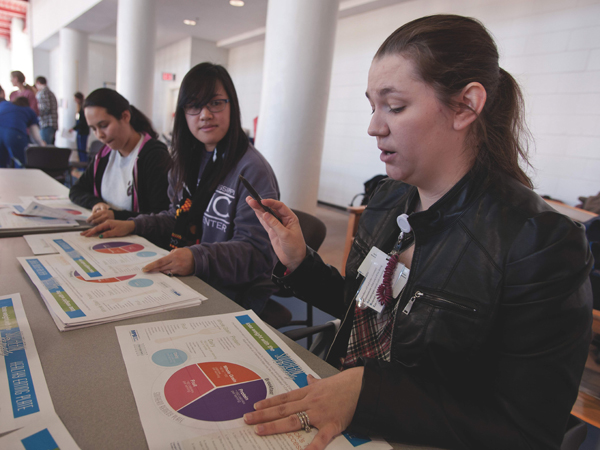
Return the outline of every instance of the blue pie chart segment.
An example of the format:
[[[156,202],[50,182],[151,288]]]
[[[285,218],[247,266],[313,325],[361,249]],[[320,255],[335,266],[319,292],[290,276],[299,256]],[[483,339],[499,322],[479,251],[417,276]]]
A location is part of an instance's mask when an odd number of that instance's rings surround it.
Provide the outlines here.
[[[149,279],[139,278],[130,281],[127,283],[131,286],[140,288],[152,286],[153,282],[153,281]]]
[[[160,366],[167,367],[174,367],[182,364],[186,362],[188,358],[187,354],[181,350],[175,349],[163,349],[156,352],[152,355],[152,361],[156,364]]]
[[[137,256],[145,258],[152,257],[156,256],[157,254],[156,252],[148,251],[142,251],[137,253]]]

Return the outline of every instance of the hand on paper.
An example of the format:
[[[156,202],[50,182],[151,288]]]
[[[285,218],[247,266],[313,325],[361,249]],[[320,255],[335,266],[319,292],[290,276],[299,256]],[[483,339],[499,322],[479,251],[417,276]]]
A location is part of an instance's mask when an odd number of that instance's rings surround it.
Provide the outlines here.
[[[292,271],[296,269],[306,256],[306,245],[297,216],[283,203],[279,201],[271,199],[263,199],[262,203],[266,206],[270,207],[282,220],[283,224],[270,214],[264,211],[256,201],[249,196],[246,199],[248,204],[254,211],[262,225],[268,233],[275,252],[282,264]]]
[[[310,424],[318,429],[318,433],[308,447],[304,450],[320,450],[325,448],[333,439],[344,431],[349,425],[355,412],[362,384],[363,368],[358,367],[346,370],[334,376],[321,380],[316,379],[309,374],[308,379],[308,386],[258,402],[254,405],[256,412],[244,414],[244,419],[247,424],[256,425],[255,431],[259,435],[269,435],[302,430],[301,422],[296,413],[304,411],[310,420]]]
[[[101,224],[88,230],[82,232],[81,235],[87,237],[91,237],[99,234],[99,238],[119,237],[128,235],[133,233],[135,228],[135,223],[132,221],[107,220]]]
[[[114,212],[110,210],[110,206],[106,203],[100,202],[93,206],[92,210],[92,214],[90,216],[85,222],[90,223],[97,225],[101,224],[105,221],[114,219]]]
[[[114,220],[115,216],[114,215],[114,211],[111,210],[108,204],[102,202],[95,205],[92,209],[92,213],[86,221],[87,223],[91,223],[95,225],[98,225],[108,220]]]
[[[145,272],[161,272],[166,274],[179,275],[184,276],[193,274],[195,271],[195,263],[192,251],[188,248],[179,248],[173,250],[167,255],[145,266],[142,270]]]

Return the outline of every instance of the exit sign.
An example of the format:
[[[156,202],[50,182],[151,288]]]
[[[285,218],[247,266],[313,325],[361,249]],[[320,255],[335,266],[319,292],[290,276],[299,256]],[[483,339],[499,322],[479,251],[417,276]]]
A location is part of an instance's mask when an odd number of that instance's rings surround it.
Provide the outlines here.
[[[176,74],[174,73],[169,73],[163,72],[162,75],[162,80],[167,81],[174,81],[175,79]]]

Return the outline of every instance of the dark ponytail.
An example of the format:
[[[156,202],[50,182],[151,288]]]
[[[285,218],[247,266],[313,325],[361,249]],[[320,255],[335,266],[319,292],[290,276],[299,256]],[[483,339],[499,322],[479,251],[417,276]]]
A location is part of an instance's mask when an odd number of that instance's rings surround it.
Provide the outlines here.
[[[153,139],[158,139],[158,134],[153,128],[151,122],[148,117],[132,105],[120,94],[114,90],[106,88],[101,88],[95,90],[87,96],[83,105],[83,110],[87,107],[102,107],[106,109],[107,113],[115,117],[116,119],[121,120],[124,111],[129,111],[131,115],[130,124],[135,131],[139,133],[148,133]]]
[[[520,142],[520,136],[528,136],[529,133],[525,125],[523,114],[524,108],[524,103],[521,91],[515,79],[504,69],[500,68],[497,89],[491,96],[475,124],[472,136],[479,137],[480,147],[476,157],[475,168],[490,171],[494,169],[505,173],[528,187],[532,187],[532,182],[519,165],[519,159],[528,164],[527,142]]]
[[[131,104],[129,107],[131,113],[131,117],[130,124],[137,132],[149,134],[153,139],[158,139],[158,134],[153,128],[150,119],[138,109]]]
[[[524,103],[520,88],[512,76],[499,67],[497,47],[485,27],[475,19],[454,15],[435,15],[417,19],[402,26],[389,36],[376,53],[375,59],[391,54],[401,54],[412,61],[420,78],[434,89],[440,102],[454,109],[469,106],[456,104],[453,98],[472,82],[480,82],[487,92],[486,104],[471,128],[467,143],[476,150],[474,170],[484,172],[492,180],[500,173],[505,173],[528,187],[532,187],[531,181],[519,164],[520,160],[528,166],[528,131],[524,121]]]

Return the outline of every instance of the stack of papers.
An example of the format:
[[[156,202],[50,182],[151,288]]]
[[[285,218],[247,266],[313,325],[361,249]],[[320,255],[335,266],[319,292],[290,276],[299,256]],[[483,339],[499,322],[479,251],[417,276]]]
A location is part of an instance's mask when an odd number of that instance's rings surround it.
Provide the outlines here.
[[[22,257],[17,259],[38,289],[60,331],[65,331],[165,311],[198,305],[206,298],[176,278],[172,278],[160,273],[143,273],[141,269],[150,262],[168,254],[167,250],[160,249],[139,236],[128,236],[123,238],[105,239],[82,237],[77,232],[46,235],[45,240],[59,254],[31,257]]]
[[[26,207],[20,204],[0,204],[0,228],[5,229],[45,228],[52,227],[60,227],[79,226],[78,222],[74,218],[62,219],[46,216],[33,216],[25,215]]]
[[[67,197],[51,196],[39,196],[31,197],[21,196],[20,200],[23,205],[29,205],[27,209],[32,208],[34,203],[39,208],[48,208],[53,211],[58,211],[59,214],[68,214],[63,217],[65,218],[79,220],[86,220],[91,215],[91,211],[73,203]],[[57,217],[51,213],[53,215],[49,215],[46,217]]]

